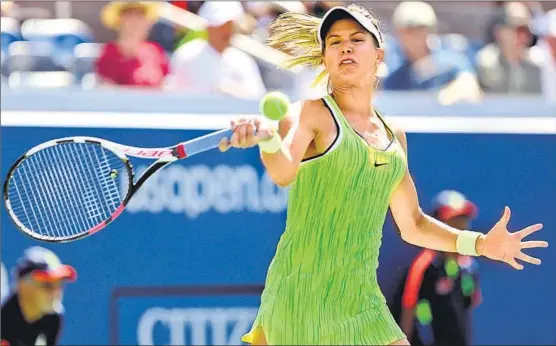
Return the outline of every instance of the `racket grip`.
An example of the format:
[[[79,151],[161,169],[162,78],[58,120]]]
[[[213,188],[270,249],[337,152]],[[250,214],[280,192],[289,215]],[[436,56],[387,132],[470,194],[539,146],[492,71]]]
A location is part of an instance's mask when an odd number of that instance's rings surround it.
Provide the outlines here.
[[[185,150],[185,155],[181,155],[184,157],[187,157],[217,148],[224,137],[230,140],[233,134],[233,130],[229,129],[226,129],[214,132],[213,132],[193,140],[182,143],[183,147]],[[257,134],[255,131],[255,137]]]
[[[232,129],[225,129],[219,131],[213,132],[193,140],[182,143],[186,153],[186,156],[190,156],[210,150],[217,148],[224,137],[230,139],[233,133]]]

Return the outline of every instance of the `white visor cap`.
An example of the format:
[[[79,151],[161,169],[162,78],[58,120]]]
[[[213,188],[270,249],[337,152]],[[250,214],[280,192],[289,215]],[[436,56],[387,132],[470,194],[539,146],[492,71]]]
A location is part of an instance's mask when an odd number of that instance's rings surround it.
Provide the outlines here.
[[[341,6],[335,6],[326,12],[322,19],[318,29],[318,37],[319,43],[322,47],[325,36],[335,20],[336,15],[343,13],[354,19],[374,37],[378,43],[379,48],[384,48],[384,43],[378,29],[371,20],[361,13],[354,11],[350,11],[346,8]]]

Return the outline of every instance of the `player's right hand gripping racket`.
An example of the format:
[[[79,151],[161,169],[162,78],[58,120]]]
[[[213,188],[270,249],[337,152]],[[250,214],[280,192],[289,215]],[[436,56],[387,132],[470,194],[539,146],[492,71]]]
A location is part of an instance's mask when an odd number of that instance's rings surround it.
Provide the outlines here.
[[[167,148],[142,148],[127,146],[94,137],[70,137],[48,141],[33,148],[19,158],[9,170],[4,187],[5,204],[9,214],[19,230],[35,239],[50,242],[66,242],[80,239],[98,232],[119,216],[131,198],[150,176],[170,163],[218,147],[221,138],[231,138],[232,130],[222,130]],[[133,169],[127,156],[156,160],[135,182]],[[124,187],[120,187],[119,181],[125,181]]]

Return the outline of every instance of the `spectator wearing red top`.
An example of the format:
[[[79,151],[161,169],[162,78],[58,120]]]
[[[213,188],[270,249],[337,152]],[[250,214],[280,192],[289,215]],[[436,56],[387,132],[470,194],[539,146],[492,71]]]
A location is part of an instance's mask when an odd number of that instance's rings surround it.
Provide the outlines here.
[[[161,88],[169,71],[168,59],[162,47],[156,43],[146,41],[152,26],[158,17],[157,4],[146,2],[111,2],[104,7],[101,15],[101,19],[104,25],[119,32],[117,40],[106,44],[96,64],[96,71],[100,84],[109,85],[133,86]]]

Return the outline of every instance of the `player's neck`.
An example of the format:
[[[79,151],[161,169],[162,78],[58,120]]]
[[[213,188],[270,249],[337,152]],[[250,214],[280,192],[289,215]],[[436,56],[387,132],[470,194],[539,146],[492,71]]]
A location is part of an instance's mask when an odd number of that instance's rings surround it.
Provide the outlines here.
[[[350,88],[347,90],[342,90],[342,88],[338,88],[333,91],[332,96],[342,112],[367,118],[375,116],[375,114],[372,103],[372,90],[370,91],[366,88]]]
[[[42,318],[43,314],[39,308],[34,305],[30,299],[26,299],[25,295],[21,295],[21,291],[18,295],[18,299],[21,311],[23,317],[27,322],[32,323]]]

